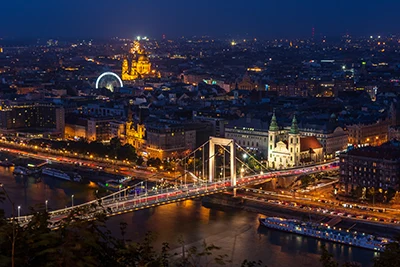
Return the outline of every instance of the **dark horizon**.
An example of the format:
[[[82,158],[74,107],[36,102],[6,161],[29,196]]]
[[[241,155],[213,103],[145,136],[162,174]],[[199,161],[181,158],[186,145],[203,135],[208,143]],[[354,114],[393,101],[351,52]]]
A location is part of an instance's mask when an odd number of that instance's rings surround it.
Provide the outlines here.
[[[322,3],[310,0],[299,3],[295,0],[290,0],[280,3],[273,1],[253,0],[244,2],[239,0],[230,1],[229,5],[223,0],[215,1],[207,0],[192,2],[181,0],[170,1],[154,0],[150,2],[133,0],[130,2],[118,0],[112,2],[103,0],[94,1],[90,0],[84,2],[73,0],[66,2],[58,2],[43,0],[39,2],[25,3],[21,0],[7,1],[2,5],[2,16],[0,20],[0,37],[10,39],[32,38],[83,39],[93,38],[98,39],[107,39],[113,37],[132,38],[137,35],[148,36],[154,39],[160,39],[164,33],[167,38],[177,38],[181,36],[208,35],[217,38],[226,38],[230,36],[235,36],[264,39],[285,38],[311,38],[313,27],[315,31],[315,37],[326,36],[340,36],[347,33],[354,36],[366,36],[373,35],[398,34],[396,12],[400,7],[400,2],[395,3],[389,0],[384,0],[379,2],[354,0],[350,2],[342,0]]]

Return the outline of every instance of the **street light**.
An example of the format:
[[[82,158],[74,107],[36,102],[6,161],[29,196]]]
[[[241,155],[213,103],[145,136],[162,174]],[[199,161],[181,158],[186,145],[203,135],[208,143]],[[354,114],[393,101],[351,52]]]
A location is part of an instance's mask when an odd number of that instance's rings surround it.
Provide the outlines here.
[[[72,204],[72,208],[74,205],[74,195],[71,196]]]
[[[21,206],[18,206],[18,222],[19,220],[20,214]]]
[[[248,156],[245,152],[243,155],[243,159],[247,159]]]
[[[46,208],[46,212],[48,212],[48,200],[46,200],[45,203]]]

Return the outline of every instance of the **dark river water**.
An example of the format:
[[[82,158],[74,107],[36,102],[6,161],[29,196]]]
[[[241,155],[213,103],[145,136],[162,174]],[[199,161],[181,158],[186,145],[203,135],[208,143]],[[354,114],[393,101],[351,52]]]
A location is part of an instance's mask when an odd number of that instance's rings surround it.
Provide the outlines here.
[[[160,248],[163,242],[168,242],[173,252],[180,253],[181,247],[177,240],[183,240],[186,246],[200,245],[204,242],[223,248],[215,254],[227,254],[232,261],[232,266],[238,266],[244,259],[255,260],[261,260],[270,267],[291,266],[322,266],[319,262],[321,241],[315,239],[282,232],[260,227],[258,222],[259,214],[233,209],[211,209],[203,207],[200,200],[190,200],[126,214],[110,218],[108,223],[109,227],[115,235],[119,235],[119,222],[127,222],[127,237],[136,241],[140,241],[148,231],[156,235],[155,248]],[[21,216],[30,212],[28,207],[37,206],[44,206],[47,199],[49,210],[70,206],[74,194],[74,204],[78,204],[94,199],[97,186],[92,183],[84,185],[48,178],[44,178],[38,181],[32,178],[21,178],[12,176],[11,169],[0,168],[0,180],[10,197],[14,201],[16,206],[21,206]],[[371,261],[376,253],[372,251],[331,243],[326,243],[328,250],[340,261],[353,261],[358,262],[365,266],[373,266]],[[4,209],[7,214],[11,214],[11,206],[9,202],[4,202],[0,207]]]

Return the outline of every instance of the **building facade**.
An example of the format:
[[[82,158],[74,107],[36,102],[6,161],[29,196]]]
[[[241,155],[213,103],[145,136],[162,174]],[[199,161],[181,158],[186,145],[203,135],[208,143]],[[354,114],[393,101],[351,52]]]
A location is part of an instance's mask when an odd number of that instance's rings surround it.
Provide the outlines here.
[[[146,123],[146,137],[143,151],[147,153],[149,157],[164,159],[170,157],[171,158],[181,157],[188,154],[208,140],[212,132],[212,128],[211,124],[205,122],[199,123],[187,122],[189,123],[175,123],[159,121],[154,123]]]
[[[96,118],[90,117],[88,118],[79,118],[78,120],[70,121],[66,122],[65,133],[65,138],[70,139],[85,139],[90,142],[96,141],[103,142],[107,142],[114,137],[121,138],[121,134],[125,131],[123,123],[117,121],[112,118]]]
[[[367,124],[362,124],[360,123],[351,125],[347,125],[348,133],[348,140],[349,144],[356,145],[367,145],[378,146],[388,141],[388,131],[390,124],[390,120],[380,120],[375,123]]]
[[[323,147],[324,153],[325,158],[330,159],[335,157],[339,153],[347,149],[348,143],[348,133],[343,128],[339,126],[335,127],[329,127],[329,123],[328,126],[319,127],[317,126],[308,126],[299,128],[300,130],[301,136],[312,136],[316,137]]]
[[[232,139],[238,144],[244,148],[248,150],[261,153],[266,156],[268,152],[268,123],[263,123],[261,120],[248,118],[242,118],[238,120],[229,122],[225,127],[225,138]]]
[[[121,76],[122,80],[127,81],[132,81],[137,79],[141,79],[149,77],[160,77],[160,73],[155,71],[152,66],[148,58],[148,54],[140,45],[139,41],[135,41],[129,55],[123,59],[122,64],[122,72]]]
[[[312,136],[306,137],[301,137],[296,118],[294,115],[293,118],[291,127],[289,131],[280,131],[276,120],[275,111],[274,113],[270,125],[268,133],[268,164],[270,168],[277,169],[283,169],[314,163],[321,162],[324,158],[322,145],[319,142],[316,137]]]
[[[396,140],[400,141],[400,126],[391,126],[389,129],[389,135],[388,137],[389,141]]]
[[[65,115],[63,107],[55,105],[52,103],[24,102],[13,102],[5,101],[1,103],[0,110],[0,129],[10,132],[24,129],[29,130],[44,131],[53,130],[61,133],[61,137],[63,137],[65,125]]]
[[[392,141],[376,147],[369,146],[352,150],[345,154],[340,154],[340,181],[345,187],[346,192],[349,193],[351,189],[359,187],[382,189],[386,190],[390,188],[395,190],[399,190],[400,176],[400,143],[396,141]]]

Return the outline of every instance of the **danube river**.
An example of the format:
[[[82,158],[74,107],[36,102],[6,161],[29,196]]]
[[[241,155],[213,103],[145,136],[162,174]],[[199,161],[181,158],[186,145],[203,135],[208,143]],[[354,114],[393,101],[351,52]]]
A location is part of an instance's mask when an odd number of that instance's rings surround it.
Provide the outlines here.
[[[127,222],[127,235],[131,240],[140,241],[148,230],[157,235],[155,247],[160,249],[162,242],[168,242],[173,252],[179,253],[181,249],[178,240],[183,240],[187,246],[198,245],[204,241],[208,244],[213,244],[222,248],[217,254],[227,254],[232,261],[232,266],[239,266],[243,259],[256,260],[261,260],[270,267],[287,266],[319,266],[320,241],[314,239],[264,228],[259,226],[258,220],[259,214],[233,209],[211,209],[203,207],[200,200],[195,200],[172,204],[126,214],[110,218],[108,225],[115,235],[119,235],[119,222]],[[74,204],[78,204],[94,199],[94,192],[99,188],[93,183],[86,185],[61,181],[49,178],[38,180],[31,178],[20,178],[12,176],[11,169],[0,168],[0,181],[15,204],[21,207],[21,216],[29,212],[29,207],[36,206],[44,207],[47,199],[49,210],[70,206],[73,198]],[[362,263],[362,266],[372,266],[371,260],[376,253],[366,250],[327,242],[327,249],[340,261],[354,261]],[[11,206],[9,202],[4,202],[0,207],[6,210],[7,214],[11,214]]]

